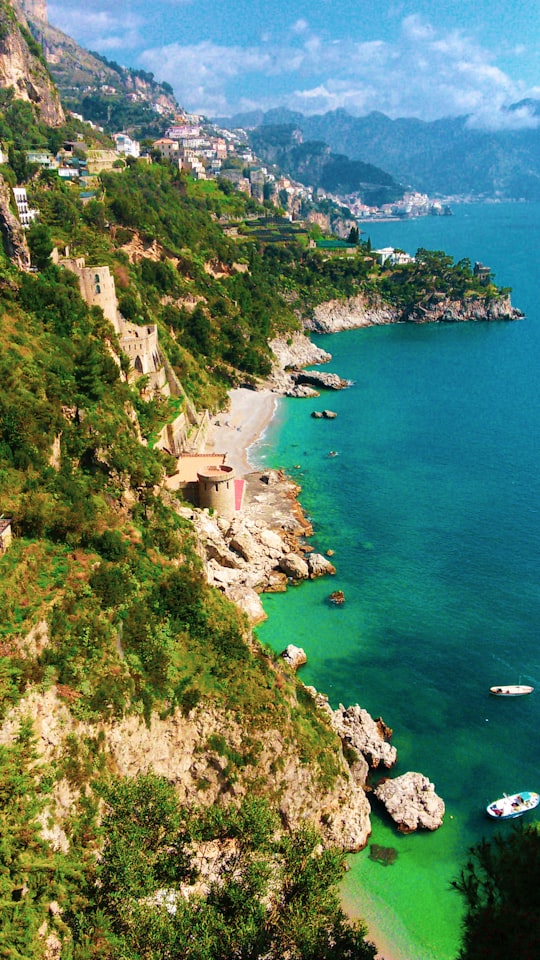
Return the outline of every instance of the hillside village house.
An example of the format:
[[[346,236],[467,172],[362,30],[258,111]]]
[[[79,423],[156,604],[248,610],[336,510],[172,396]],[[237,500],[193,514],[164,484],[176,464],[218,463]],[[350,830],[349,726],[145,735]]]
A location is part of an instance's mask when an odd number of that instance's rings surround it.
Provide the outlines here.
[[[7,550],[11,543],[13,538],[12,533],[12,519],[8,518],[0,517],[0,556]]]
[[[26,229],[31,225],[32,221],[36,218],[38,211],[29,207],[28,202],[26,188],[22,187],[13,187],[13,193],[21,225]]]
[[[178,141],[168,138],[162,138],[153,142],[152,147],[154,150],[158,151],[163,158],[169,160],[177,160],[179,156],[179,145]]]
[[[122,132],[113,134],[112,137],[116,146],[116,152],[121,155],[137,158],[140,156],[140,143],[137,141],[130,138],[128,134]]]

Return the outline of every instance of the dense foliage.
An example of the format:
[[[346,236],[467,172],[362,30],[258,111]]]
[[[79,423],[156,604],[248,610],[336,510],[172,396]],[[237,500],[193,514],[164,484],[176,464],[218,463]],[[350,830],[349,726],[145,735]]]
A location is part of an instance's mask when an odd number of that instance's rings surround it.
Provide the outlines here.
[[[497,834],[491,841],[484,840],[472,849],[470,858],[455,886],[464,895],[467,911],[464,924],[463,944],[458,960],[506,960],[511,956],[530,959],[540,956],[540,832],[537,824],[519,825],[508,835]]]

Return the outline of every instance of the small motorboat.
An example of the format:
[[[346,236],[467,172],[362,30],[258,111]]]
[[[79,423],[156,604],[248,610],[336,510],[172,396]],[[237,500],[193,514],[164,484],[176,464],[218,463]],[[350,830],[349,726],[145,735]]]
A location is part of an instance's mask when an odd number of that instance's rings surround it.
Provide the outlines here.
[[[529,791],[521,791],[520,793],[512,795],[505,795],[500,799],[493,802],[486,807],[487,814],[496,819],[511,819],[516,818],[533,809],[540,803],[540,796],[538,793]]]
[[[533,686],[518,684],[513,685],[502,685],[490,687],[490,693],[495,696],[500,696],[511,697],[527,695],[532,693],[534,689]]]

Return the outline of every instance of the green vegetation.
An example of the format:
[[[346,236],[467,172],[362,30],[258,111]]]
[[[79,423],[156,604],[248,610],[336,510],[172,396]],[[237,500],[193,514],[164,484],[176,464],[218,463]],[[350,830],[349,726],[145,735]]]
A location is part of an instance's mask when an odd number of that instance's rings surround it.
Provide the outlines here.
[[[411,312],[419,304],[430,304],[438,295],[457,300],[473,297],[482,298],[495,298],[501,293],[507,293],[508,289],[500,292],[492,282],[485,283],[475,277],[471,268],[471,261],[465,258],[455,263],[452,257],[441,251],[429,251],[421,247],[416,254],[414,263],[395,267],[383,272],[380,284],[380,289],[383,297],[407,313]]]
[[[310,829],[286,833],[275,818],[283,786],[278,776],[268,780],[262,760],[278,731],[281,749],[270,765],[276,774],[289,755],[305,766],[314,790],[330,790],[343,770],[335,733],[303,687],[252,637],[239,610],[205,582],[190,523],[182,518],[177,497],[161,487],[175,462],[154,447],[158,430],[190,405],[218,410],[230,385],[253,382],[270,371],[269,337],[298,329],[302,317],[321,301],[362,294],[404,306],[437,294],[497,296],[496,287],[478,287],[468,264],[422,250],[412,268],[381,269],[365,243],[336,253],[311,248],[306,229],[287,223],[224,182],[196,184],[166,163],[134,163],[99,177],[94,199],[83,207],[77,187],[25,165],[27,147],[56,148],[77,126],[51,131],[37,122],[34,110],[3,92],[0,137],[10,143],[8,182],[27,178],[30,202],[41,218],[27,233],[34,270],[24,274],[0,257],[0,512],[13,518],[14,543],[0,558],[0,595],[2,599],[0,713],[3,720],[28,692],[48,697],[66,727],[60,745],[38,760],[29,722],[23,719],[8,746],[0,746],[0,953],[29,960],[43,956],[43,930],[59,939],[62,958],[80,960],[183,957],[189,960],[374,957],[362,929],[344,918],[335,891],[343,869],[341,855],[318,849],[319,839]],[[200,796],[211,787],[222,802],[203,810],[181,805],[171,784],[155,776],[121,778],[107,738],[113,724],[193,719],[197,710],[222,721],[201,737],[200,754],[210,760],[214,785],[200,773]],[[53,246],[113,272],[122,317],[133,323],[157,325],[160,347],[186,393],[169,399],[149,392],[148,379],[135,377],[102,310],[82,301],[76,276],[48,259]],[[213,844],[223,856],[219,872],[208,879],[201,868],[206,844]],[[60,819],[56,797],[69,788],[69,815]],[[44,839],[40,824],[62,834],[54,846]]]
[[[497,835],[490,841],[483,840],[470,851],[471,856],[454,887],[465,897],[467,913],[465,917],[463,943],[458,960],[505,960],[509,957],[531,958],[540,956],[540,833],[537,823],[525,825],[519,823],[508,836]]]
[[[277,819],[265,801],[246,798],[239,807],[228,806],[206,810],[181,806],[172,784],[151,774],[130,780],[103,775],[94,780],[93,797],[81,795],[73,819],[69,853],[54,852],[42,837],[38,821],[53,802],[45,779],[37,782],[31,771],[35,759],[29,727],[23,725],[12,747],[0,747],[0,771],[3,787],[0,799],[1,848],[0,949],[4,955],[34,960],[43,956],[43,938],[52,938],[64,956],[80,960],[103,958],[110,960],[181,957],[187,960],[236,960],[242,958],[313,960],[323,957],[333,960],[369,960],[376,954],[361,925],[347,919],[340,906],[336,887],[343,873],[342,855],[331,850],[317,853],[318,836],[307,828],[280,840]],[[208,877],[204,873],[205,856],[213,846],[221,849],[219,871]],[[95,773],[95,751],[98,743],[90,744],[90,770]],[[104,809],[98,824],[98,797]],[[74,758],[80,744],[71,743]],[[62,761],[64,771],[74,768]]]

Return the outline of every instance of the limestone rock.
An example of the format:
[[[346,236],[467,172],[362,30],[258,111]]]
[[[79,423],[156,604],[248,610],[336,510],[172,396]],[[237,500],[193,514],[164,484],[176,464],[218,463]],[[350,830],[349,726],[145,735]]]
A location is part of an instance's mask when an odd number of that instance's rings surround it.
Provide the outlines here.
[[[294,382],[299,385],[305,385],[327,389],[338,390],[344,389],[349,386],[348,381],[341,378],[336,374],[319,371],[299,371],[292,374]]]
[[[307,563],[310,579],[315,579],[327,575],[333,575],[337,572],[335,567],[324,555],[317,553],[311,553],[307,559]]]
[[[337,418],[337,413],[333,411],[326,409],[322,411],[322,417],[325,419],[333,419]]]
[[[59,126],[65,119],[59,96],[43,59],[39,58],[30,47],[20,27],[28,29],[25,18],[16,4],[6,4],[2,11],[2,36],[0,40],[0,88],[12,88],[15,100],[23,100],[32,105],[38,112],[41,120],[49,126]]]
[[[250,532],[245,528],[241,528],[233,535],[229,542],[229,548],[241,556],[246,562],[251,563],[256,560],[260,552],[254,539]]]
[[[301,666],[307,662],[307,656],[302,648],[298,647],[293,644],[289,644],[285,650],[281,654],[282,659],[294,670],[296,670]]]
[[[401,832],[408,833],[420,829],[434,830],[441,826],[444,818],[445,808],[444,802],[435,792],[434,786],[425,775],[414,772],[409,772],[397,778],[385,780],[377,786],[374,792],[376,797],[381,801]]]
[[[279,563],[279,569],[283,571],[291,580],[297,581],[309,578],[310,574],[308,562],[297,555],[292,553],[282,557]]]
[[[369,713],[358,705],[351,706],[347,709],[340,704],[339,708],[332,713],[333,725],[342,739],[365,757],[371,767],[376,768],[381,764],[387,768],[393,766],[397,759],[397,750],[386,741],[389,735],[389,728],[380,720],[374,720]]]
[[[288,553],[290,552],[289,548],[281,536],[277,532],[267,529],[263,529],[260,534],[260,541],[267,549],[279,555],[283,553]]]
[[[220,566],[234,569],[238,569],[241,565],[238,556],[229,549],[228,545],[224,544],[222,540],[212,539],[207,539],[204,545],[207,560],[215,560]]]
[[[330,333],[367,326],[394,323],[400,319],[398,311],[394,310],[387,304],[371,299],[367,300],[363,294],[346,300],[335,300],[325,302],[314,308],[313,314],[306,324],[306,329],[319,333]]]
[[[319,392],[312,387],[304,384],[294,384],[285,391],[285,396],[293,398],[315,398],[320,396]]]
[[[236,604],[246,615],[251,626],[255,625],[262,622],[268,618],[261,602],[259,594],[253,589],[247,586],[240,584],[235,584],[225,590],[226,596]]]

